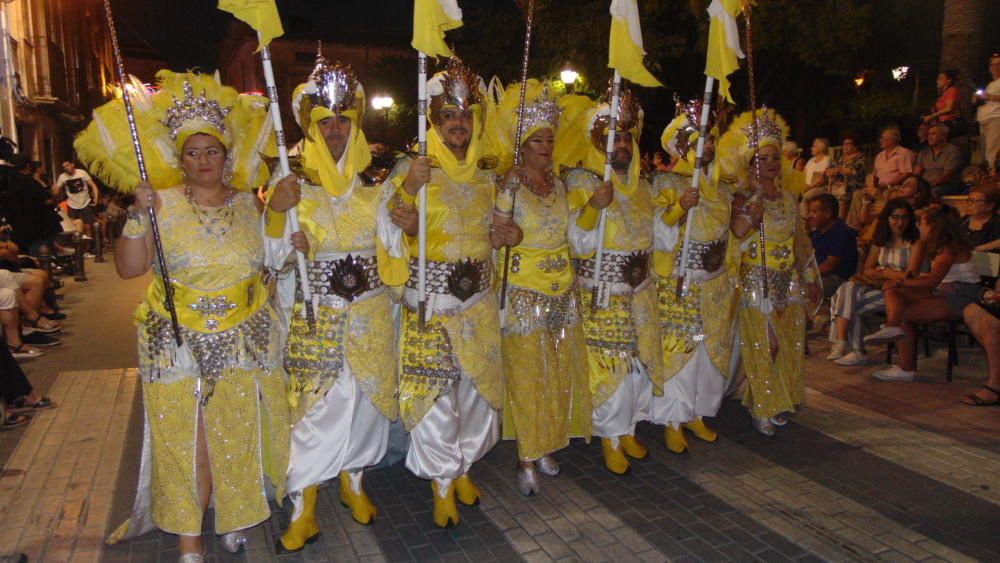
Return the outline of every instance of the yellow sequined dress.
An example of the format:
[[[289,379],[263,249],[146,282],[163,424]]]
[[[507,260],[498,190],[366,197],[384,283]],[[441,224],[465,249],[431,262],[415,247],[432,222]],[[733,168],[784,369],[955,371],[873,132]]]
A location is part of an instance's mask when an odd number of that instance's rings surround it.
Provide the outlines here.
[[[590,437],[591,400],[584,355],[585,346],[567,236],[569,213],[565,185],[556,178],[552,192],[543,198],[522,187],[517,193],[513,220],[525,234],[521,244],[511,249],[509,281],[506,297],[506,324],[502,332],[506,404],[504,426],[505,438],[517,438],[519,459],[536,460],[566,446],[571,436]],[[499,255],[502,262],[504,249]]]
[[[281,366],[277,319],[262,277],[263,245],[259,214],[252,193],[237,193],[230,207],[206,208],[187,200],[181,188],[159,191],[162,204],[158,214],[164,251],[175,292],[174,297],[188,354],[178,351],[163,304],[163,285],[156,276],[136,314],[139,358],[145,411],[145,436],[142,468],[133,516],[109,538],[109,542],[147,532],[151,523],[167,533],[201,535],[203,513],[199,504],[195,470],[195,436],[199,414],[203,419],[211,466],[216,533],[220,534],[252,526],[270,517],[264,480],[269,480],[283,497],[289,442],[289,424],[285,373]]]
[[[417,275],[418,239],[393,230],[398,239],[389,245],[381,223],[378,242],[378,265],[381,276],[390,285],[404,285],[400,360],[399,413],[408,432],[418,425],[439,397],[451,392],[460,377],[469,378],[480,396],[496,411],[502,403],[501,347],[497,303],[491,282],[493,248],[488,240],[496,191],[492,175],[482,170],[475,171],[467,181],[455,182],[439,168],[432,168],[427,190],[427,319],[423,329],[419,329],[417,309]],[[402,188],[411,160],[402,160],[387,180],[395,192],[389,196],[386,207],[417,204]]]
[[[798,214],[795,196],[782,190],[776,199],[762,199],[764,218],[768,297],[774,310],[769,314],[762,311],[764,270],[761,266],[760,231],[754,230],[741,241],[740,282],[738,320],[742,361],[747,379],[747,388],[743,402],[755,418],[763,418],[786,412],[794,412],[803,401],[803,365],[805,333],[805,284],[804,273],[812,254],[812,247]],[[777,355],[772,359],[769,349],[770,341],[777,342]]]
[[[614,198],[608,209],[601,279],[610,283],[611,295],[607,308],[592,308],[598,212],[587,204],[602,179],[591,171],[577,168],[565,175],[570,213],[575,223],[569,228],[573,257],[579,259],[578,270],[580,304],[584,327],[592,403],[595,410],[614,395],[628,374],[642,369],[654,382],[662,360],[659,336],[656,285],[650,270],[653,246],[653,205],[649,184],[643,178],[629,194],[616,184]]]
[[[692,212],[692,224],[686,224],[688,214],[678,202],[693,180],[690,176],[664,172],[654,177],[654,196],[662,225],[657,225],[657,249],[654,255],[654,269],[657,275],[660,326],[664,368],[662,376],[668,381],[688,364],[699,344],[703,344],[713,367],[720,374],[728,374],[731,351],[735,293],[730,273],[733,260],[728,259],[731,250],[736,251],[735,245],[730,247],[731,184],[703,174],[699,187],[699,203]],[[687,267],[688,292],[679,297],[679,284],[683,267],[681,258],[685,232],[691,230]]]

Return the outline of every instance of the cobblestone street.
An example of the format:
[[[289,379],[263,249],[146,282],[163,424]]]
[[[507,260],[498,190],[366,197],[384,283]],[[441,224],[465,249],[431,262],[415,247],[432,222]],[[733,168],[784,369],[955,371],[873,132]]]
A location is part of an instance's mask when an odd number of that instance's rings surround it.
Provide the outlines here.
[[[372,526],[357,525],[339,502],[335,484],[321,489],[318,512],[323,535],[299,554],[276,558],[273,545],[289,517],[277,506],[269,521],[250,530],[249,550],[236,556],[225,552],[210,529],[205,531],[210,561],[291,562],[336,561],[616,561],[1000,561],[1000,439],[1000,408],[966,408],[957,399],[985,383],[985,361],[981,349],[964,347],[951,384],[944,379],[944,349],[921,361],[915,383],[881,383],[868,376],[873,366],[843,368],[824,360],[829,344],[814,335],[806,365],[807,407],[771,440],[754,433],[745,410],[732,399],[709,424],[720,432],[714,445],[689,437],[690,451],[678,457],[664,449],[662,428],[643,424],[638,431],[651,453],[622,478],[604,470],[599,442],[576,441],[555,456],[563,468],[562,476],[542,480],[543,494],[526,499],[515,489],[515,447],[504,441],[471,471],[484,496],[477,507],[460,507],[461,525],[443,531],[432,524],[430,484],[413,477],[401,464],[366,473],[365,485],[380,514]],[[176,562],[176,538],[158,532],[112,547],[102,541],[127,516],[134,497],[142,429],[141,392],[137,381],[131,315],[147,280],[119,281],[111,264],[89,264],[89,283],[66,281],[65,301],[69,316],[62,347],[25,366],[33,385],[59,403],[59,408],[38,413],[29,426],[0,434],[0,552],[23,551],[34,561]],[[884,352],[877,348],[870,357],[883,362]]]

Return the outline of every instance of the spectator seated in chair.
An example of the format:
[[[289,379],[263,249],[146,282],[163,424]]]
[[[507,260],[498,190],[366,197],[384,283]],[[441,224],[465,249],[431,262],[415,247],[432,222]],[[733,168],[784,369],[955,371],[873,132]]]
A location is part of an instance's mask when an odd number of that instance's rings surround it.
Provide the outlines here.
[[[931,263],[929,272],[918,274],[908,273],[902,279],[884,281],[887,321],[882,329],[864,338],[864,342],[869,345],[897,342],[899,350],[899,364],[872,374],[874,378],[887,381],[911,381],[915,378],[916,325],[960,319],[966,306],[976,300],[980,293],[979,276],[972,258],[971,246],[961,232],[961,220],[956,209],[946,205],[932,206],[920,216],[919,225],[921,251]]]
[[[963,220],[961,227],[963,233],[975,251],[1000,253],[1000,207],[1000,190],[995,182],[979,183],[971,189],[967,199],[967,208],[968,214]]]
[[[824,193],[809,201],[808,206],[807,219],[810,229],[810,237],[823,284],[824,298],[830,298],[841,284],[848,280],[857,270],[857,233],[846,224],[839,216],[838,202],[834,196]]]
[[[840,217],[846,220],[852,195],[864,187],[866,170],[863,153],[859,150],[857,139],[852,136],[845,136],[842,140],[841,146],[843,150],[841,156],[833,161],[824,173],[827,179],[828,185],[827,192],[837,198],[840,203]]]
[[[879,139],[879,143],[882,150],[876,155],[874,163],[874,174],[871,186],[854,193],[848,215],[848,224],[860,232],[864,226],[858,221],[865,221],[866,215],[860,211],[863,205],[875,201],[885,201],[889,199],[888,194],[889,189],[902,183],[913,171],[915,155],[912,151],[900,145],[901,135],[899,129],[891,127],[883,130]],[[875,210],[866,223],[874,220],[881,208]]]
[[[984,290],[977,302],[967,305],[963,315],[966,324],[977,341],[982,345],[986,352],[988,369],[988,380],[984,388],[976,392],[967,394],[961,399],[962,403],[971,406],[994,406],[1000,404],[1000,279],[992,290]]]
[[[945,124],[939,123],[931,126],[928,135],[929,146],[919,153],[914,169],[914,173],[929,182],[936,197],[960,194],[962,189],[960,173],[962,169],[963,161],[960,149],[949,142],[949,130]]]

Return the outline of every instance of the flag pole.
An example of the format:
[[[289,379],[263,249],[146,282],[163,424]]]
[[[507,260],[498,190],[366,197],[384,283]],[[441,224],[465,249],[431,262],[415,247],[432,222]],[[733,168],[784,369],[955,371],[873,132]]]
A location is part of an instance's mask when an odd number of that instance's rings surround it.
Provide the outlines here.
[[[522,128],[523,124],[529,56],[533,24],[535,0],[529,0],[521,70],[521,87],[519,101],[518,117],[515,136],[513,169],[516,171],[521,162],[520,148],[522,140]],[[508,285],[511,248],[508,244],[505,249],[504,265],[499,306],[501,326],[505,325],[506,309],[506,296]],[[516,202],[517,190],[512,193],[511,210],[512,218]]]
[[[747,0],[743,0],[745,19],[745,31],[747,46],[747,53],[749,88],[751,111],[751,133],[750,144],[753,154],[757,155],[759,146],[758,135],[757,103],[755,87],[755,71],[753,51],[753,43],[751,3]],[[759,231],[760,260],[762,271],[761,279],[762,301],[762,310],[765,314],[769,314],[772,308],[769,296],[769,284],[767,272],[765,221],[762,213]],[[760,173],[760,161],[755,155],[754,162],[753,178],[759,183]]]
[[[715,79],[709,76],[706,80],[699,125],[699,138],[697,142],[695,166],[691,187],[698,193],[703,164],[704,146],[708,131],[708,125],[712,95]],[[685,231],[681,254],[681,274],[678,280],[680,290],[675,293],[679,299],[689,293],[688,260],[691,241],[691,229],[695,209],[697,205],[687,210]]]
[[[604,241],[606,229],[607,214],[606,209],[600,209],[594,270],[595,283],[592,299],[592,309],[596,310],[605,306],[610,298],[610,288],[608,283],[602,282],[601,277],[603,262]],[[606,158],[604,174],[604,182],[611,180],[613,172],[612,162],[617,124],[621,81],[621,76],[617,68],[614,73],[612,85],[612,94],[610,102],[609,129],[606,145]]]
[[[138,133],[126,75],[118,41],[116,29],[109,0],[104,0],[104,7],[112,45],[114,63],[119,77],[130,135],[135,153],[139,174],[142,181],[148,182],[148,176],[143,153]],[[183,342],[174,300],[174,291],[172,286],[165,257],[157,219],[154,207],[150,205],[148,212],[152,234],[160,272],[164,287],[164,305],[170,316],[171,324],[175,342],[178,347],[182,346]]]
[[[274,129],[282,178],[287,177],[291,172],[283,125],[278,100],[278,96],[269,46],[261,45],[261,57],[267,93],[270,100],[269,108]],[[306,306],[304,308],[309,326],[314,329],[317,312],[308,280],[308,273],[305,255],[301,251],[295,250],[300,289]],[[297,232],[301,230],[297,214],[297,209],[293,207],[287,211],[287,218],[292,232]],[[262,34],[258,31],[258,42],[262,43]]]
[[[427,235],[427,223],[426,210],[427,202],[426,183],[420,187],[418,194],[418,315],[418,326],[423,329],[426,321],[427,307],[426,277]],[[418,157],[426,157],[427,151],[427,123],[426,119],[427,109],[427,55],[418,51]]]

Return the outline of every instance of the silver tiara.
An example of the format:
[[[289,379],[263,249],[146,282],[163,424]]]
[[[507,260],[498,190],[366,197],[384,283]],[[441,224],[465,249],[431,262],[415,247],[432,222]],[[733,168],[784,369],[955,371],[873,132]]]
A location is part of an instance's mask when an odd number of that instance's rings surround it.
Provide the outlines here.
[[[771,118],[770,114],[767,107],[763,106],[758,114],[754,116],[752,122],[742,129],[748,140],[751,146],[758,146],[763,139],[769,138],[773,138],[781,141],[783,137],[781,126],[776,120]],[[754,138],[754,122],[756,125],[756,138]]]
[[[548,83],[546,83],[543,88],[542,94],[534,102],[525,105],[521,129],[522,136],[537,124],[545,122],[550,123],[554,133],[558,128],[559,120],[561,113],[561,109],[556,100],[549,97]]]
[[[166,112],[165,118],[160,122],[168,128],[171,140],[176,140],[178,134],[186,122],[200,119],[210,124],[221,132],[225,132],[224,122],[231,109],[222,107],[216,100],[208,98],[204,89],[198,97],[194,97],[193,88],[189,80],[185,80],[183,87],[184,95],[183,99],[174,98],[173,104]]]

